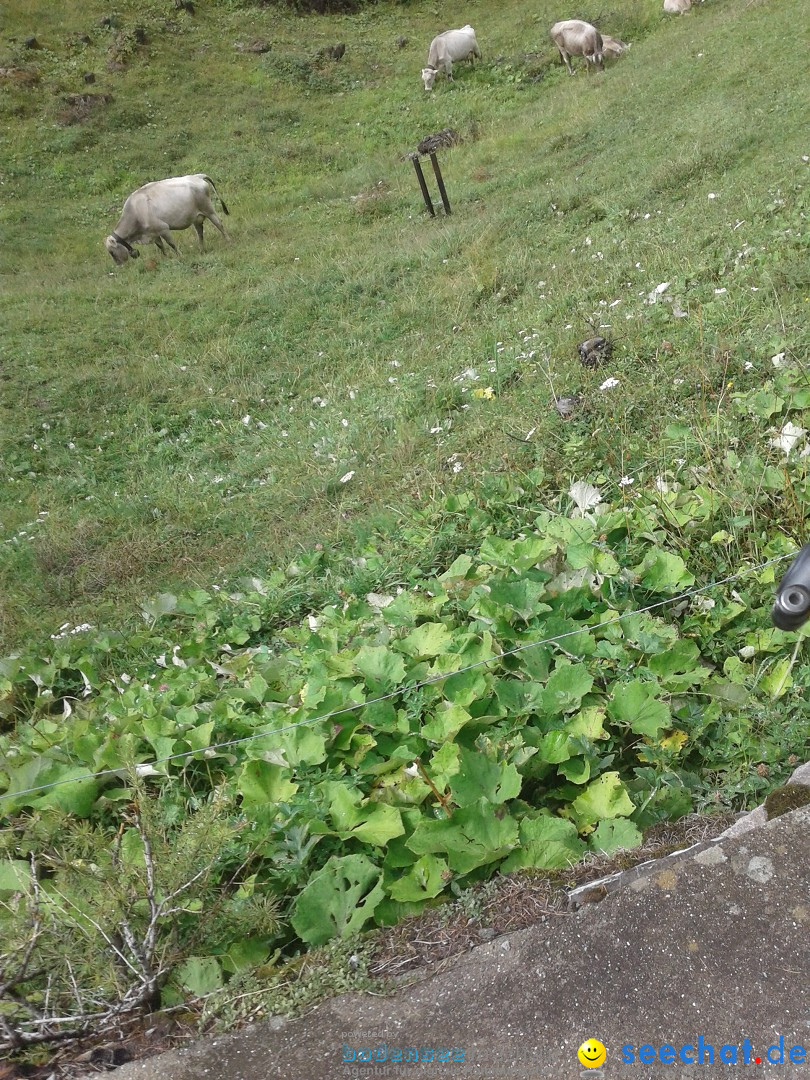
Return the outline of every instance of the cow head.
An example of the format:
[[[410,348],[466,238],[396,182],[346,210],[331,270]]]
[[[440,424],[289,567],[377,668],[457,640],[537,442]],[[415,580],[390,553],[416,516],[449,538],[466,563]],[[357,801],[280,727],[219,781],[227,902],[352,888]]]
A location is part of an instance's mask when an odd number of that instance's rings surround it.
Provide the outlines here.
[[[115,234],[111,234],[105,240],[105,247],[117,265],[123,265],[130,257],[134,259],[139,257],[140,253],[132,248],[129,244],[122,242]]]
[[[421,73],[425,91],[432,91],[436,76],[438,73],[438,69],[431,67],[424,67]]]

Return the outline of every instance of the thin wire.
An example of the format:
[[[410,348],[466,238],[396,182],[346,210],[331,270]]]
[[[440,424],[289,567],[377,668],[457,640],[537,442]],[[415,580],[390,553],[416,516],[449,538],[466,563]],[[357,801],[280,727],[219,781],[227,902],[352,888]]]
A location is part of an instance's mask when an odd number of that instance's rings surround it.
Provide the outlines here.
[[[530,649],[555,643],[588,631],[592,628],[585,625],[554,636],[525,643],[486,659],[478,661],[452,671],[435,675],[416,683],[400,687],[380,696],[287,725],[205,747],[135,764],[135,771],[146,766],[154,766],[191,757],[211,751],[229,748],[315,724],[374,705],[468,672]],[[616,624],[638,615],[675,604],[737,580],[795,556],[796,552],[779,556],[711,583],[629,612],[623,613],[601,624],[600,628]],[[0,803],[26,795],[47,791],[66,784],[98,779],[107,776],[120,775],[127,768],[117,768],[60,780],[15,792],[0,794]]]

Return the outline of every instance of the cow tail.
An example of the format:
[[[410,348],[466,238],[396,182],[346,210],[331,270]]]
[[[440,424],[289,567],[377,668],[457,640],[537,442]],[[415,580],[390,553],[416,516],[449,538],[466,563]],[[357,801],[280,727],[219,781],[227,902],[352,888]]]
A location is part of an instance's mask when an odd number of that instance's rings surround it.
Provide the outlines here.
[[[229,211],[224,201],[216,188],[213,180],[207,175],[203,174],[205,181],[210,184],[221,204],[222,211],[225,215],[229,215]]]

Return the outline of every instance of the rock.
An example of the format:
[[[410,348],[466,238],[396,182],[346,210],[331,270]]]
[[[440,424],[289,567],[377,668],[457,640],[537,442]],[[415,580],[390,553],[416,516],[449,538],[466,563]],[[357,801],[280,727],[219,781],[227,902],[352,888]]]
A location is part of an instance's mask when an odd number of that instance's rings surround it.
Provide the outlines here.
[[[567,419],[571,417],[583,400],[582,395],[573,395],[555,398],[554,406],[559,414],[563,419]]]
[[[249,43],[238,42],[233,46],[237,51],[245,53],[262,54],[271,51],[271,45],[267,42],[261,39],[256,39]]]
[[[613,346],[611,341],[600,336],[596,336],[579,344],[577,348],[583,366],[590,367],[596,367],[611,357]]]
[[[426,136],[418,143],[417,148],[418,152],[424,155],[432,153],[444,148],[449,148],[456,145],[462,141],[461,137],[457,131],[453,129],[445,129],[437,133]]]
[[[789,779],[788,784],[802,784],[810,786],[810,760],[808,762],[798,766]]]
[[[341,59],[345,53],[346,49],[346,44],[341,42],[321,49],[318,54],[318,59],[331,59],[337,61]]]
[[[35,50],[41,49],[42,47],[35,36],[30,36],[25,39],[24,40],[23,44],[25,48]]]
[[[96,75],[92,72],[86,72],[83,76],[83,81],[87,84],[93,84],[96,80]]]

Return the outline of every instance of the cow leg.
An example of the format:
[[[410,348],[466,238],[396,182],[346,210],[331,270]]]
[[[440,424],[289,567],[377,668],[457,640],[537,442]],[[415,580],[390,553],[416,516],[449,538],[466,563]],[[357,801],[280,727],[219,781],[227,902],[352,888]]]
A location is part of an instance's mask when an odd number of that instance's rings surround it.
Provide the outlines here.
[[[229,240],[230,239],[221,221],[216,212],[212,210],[211,212],[204,215],[220,232],[225,240]],[[199,234],[202,239],[202,224],[200,224],[198,236]]]
[[[166,256],[168,253],[166,248],[160,236],[156,236],[154,240],[156,246],[163,256]]]
[[[195,221],[193,223],[198,239],[201,251],[204,252],[203,227],[202,221]]]
[[[569,75],[574,75],[573,70],[570,63],[569,56],[567,52],[562,46],[558,46],[559,51],[562,59],[568,71]]]
[[[167,243],[172,250],[179,256],[180,252],[171,237],[168,227],[160,235],[160,237],[156,237],[156,244],[158,239],[161,239]]]

